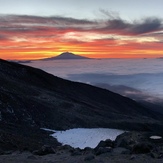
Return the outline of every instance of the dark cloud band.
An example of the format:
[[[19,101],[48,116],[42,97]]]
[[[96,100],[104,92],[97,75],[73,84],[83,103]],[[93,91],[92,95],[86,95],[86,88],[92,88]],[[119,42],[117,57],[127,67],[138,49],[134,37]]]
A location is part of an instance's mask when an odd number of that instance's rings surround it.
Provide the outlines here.
[[[130,36],[137,35],[150,34],[154,32],[159,32],[163,30],[163,24],[162,19],[156,18],[145,18],[139,21],[127,22],[126,20],[122,20],[119,16],[114,16],[105,11],[104,14],[106,14],[108,17],[103,20],[96,20],[78,19],[67,17],[54,16],[52,17],[27,16],[25,15],[20,16],[16,15],[5,15],[0,17],[0,31],[1,33],[10,32],[14,34],[22,34],[26,32],[29,33],[36,32],[36,36],[38,34],[43,37],[45,36],[44,32],[51,32],[51,34],[55,35],[58,33],[64,33],[72,31],[83,32],[92,32],[112,34],[124,35]],[[0,39],[4,39],[7,37],[5,36],[0,36]]]

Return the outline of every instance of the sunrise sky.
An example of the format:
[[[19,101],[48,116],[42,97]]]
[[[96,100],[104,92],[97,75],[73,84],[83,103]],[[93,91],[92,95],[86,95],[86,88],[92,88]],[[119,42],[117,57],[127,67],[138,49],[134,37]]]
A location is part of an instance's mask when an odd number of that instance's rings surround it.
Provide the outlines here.
[[[63,52],[67,51],[84,56],[95,58],[126,58],[163,57],[163,12],[162,8],[163,4],[163,0],[134,0],[136,1],[128,0],[0,0],[0,58],[13,60],[26,59],[36,59],[45,58],[58,55]]]

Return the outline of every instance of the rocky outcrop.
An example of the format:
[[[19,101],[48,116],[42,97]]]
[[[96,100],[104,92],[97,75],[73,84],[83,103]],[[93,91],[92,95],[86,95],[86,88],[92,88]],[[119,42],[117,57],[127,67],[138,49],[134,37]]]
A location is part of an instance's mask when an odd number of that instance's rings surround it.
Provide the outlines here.
[[[45,145],[43,146],[39,149],[34,151],[33,152],[34,155],[38,155],[41,156],[49,154],[55,154],[55,149],[54,148],[50,146]]]
[[[158,154],[160,150],[163,146],[163,140],[162,138],[155,140],[150,138],[152,134],[153,135],[156,134],[163,135],[162,131],[158,132],[160,133],[142,132],[127,132],[122,134],[117,137],[114,143],[114,147],[122,147],[130,150],[132,154],[140,154],[149,153],[158,152]]]
[[[52,132],[48,132],[35,127],[30,127],[26,126],[26,127],[19,125],[7,124],[5,123],[1,124],[0,122],[0,154],[6,153],[14,151],[28,151],[32,152],[37,150],[44,149],[41,147],[47,147],[49,146],[54,149],[61,145],[56,139],[49,136],[51,133]],[[44,150],[46,150],[47,148]]]
[[[149,136],[154,135],[159,133],[139,132],[129,132],[120,135],[115,141],[105,140],[107,141],[100,142],[98,146],[94,149],[89,148],[81,149],[77,148],[73,148],[67,145],[61,146],[52,146],[52,142],[48,146],[44,141],[44,145],[37,148],[38,149],[33,149],[33,153],[26,153],[26,150],[19,152],[8,151],[0,150],[1,154],[3,154],[2,158],[0,154],[0,161],[3,161],[5,163],[9,162],[9,160],[16,163],[19,159],[19,162],[27,162],[27,158],[30,163],[34,163],[37,159],[37,162],[54,162],[54,159],[64,163],[71,162],[77,162],[81,163],[86,162],[92,162],[96,163],[101,162],[105,163],[110,162],[112,163],[117,162],[127,163],[131,162],[135,163],[140,162],[161,163],[163,160],[163,141],[162,139],[155,141],[149,139]],[[161,133],[158,134],[162,137]],[[149,143],[152,146],[148,146]]]

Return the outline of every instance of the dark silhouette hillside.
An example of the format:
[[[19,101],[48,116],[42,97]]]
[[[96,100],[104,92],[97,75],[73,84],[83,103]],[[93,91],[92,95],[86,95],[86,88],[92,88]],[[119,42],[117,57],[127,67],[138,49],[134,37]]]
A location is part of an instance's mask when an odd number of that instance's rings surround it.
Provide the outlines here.
[[[0,60],[0,122],[12,124],[17,124],[29,126],[46,127],[56,129],[65,129],[77,127],[105,127],[118,128],[128,130],[153,130],[155,125],[161,126],[161,122],[158,120],[162,118],[162,115],[158,115],[130,99],[109,91],[85,84],[73,82],[56,77],[41,70],[22,65],[15,63]]]

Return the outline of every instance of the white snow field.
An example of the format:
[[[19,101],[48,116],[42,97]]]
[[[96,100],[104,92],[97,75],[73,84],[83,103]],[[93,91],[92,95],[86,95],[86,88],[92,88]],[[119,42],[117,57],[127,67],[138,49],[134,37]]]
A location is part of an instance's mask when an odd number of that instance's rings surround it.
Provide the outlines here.
[[[156,139],[154,140],[161,139],[163,138],[160,136],[158,136],[154,135],[156,136],[151,136],[150,139]]]
[[[50,136],[52,136],[58,140],[58,142],[62,143],[64,145],[69,145],[75,148],[79,147],[81,149],[85,149],[83,148],[88,147],[95,148],[101,140],[112,139],[110,140],[115,140],[117,136],[123,133],[124,131],[116,129],[98,128],[89,129],[85,128],[77,128],[75,129],[70,129],[65,131],[61,131],[51,130],[49,131],[54,131],[55,133]],[[49,129],[44,129],[47,130]]]

